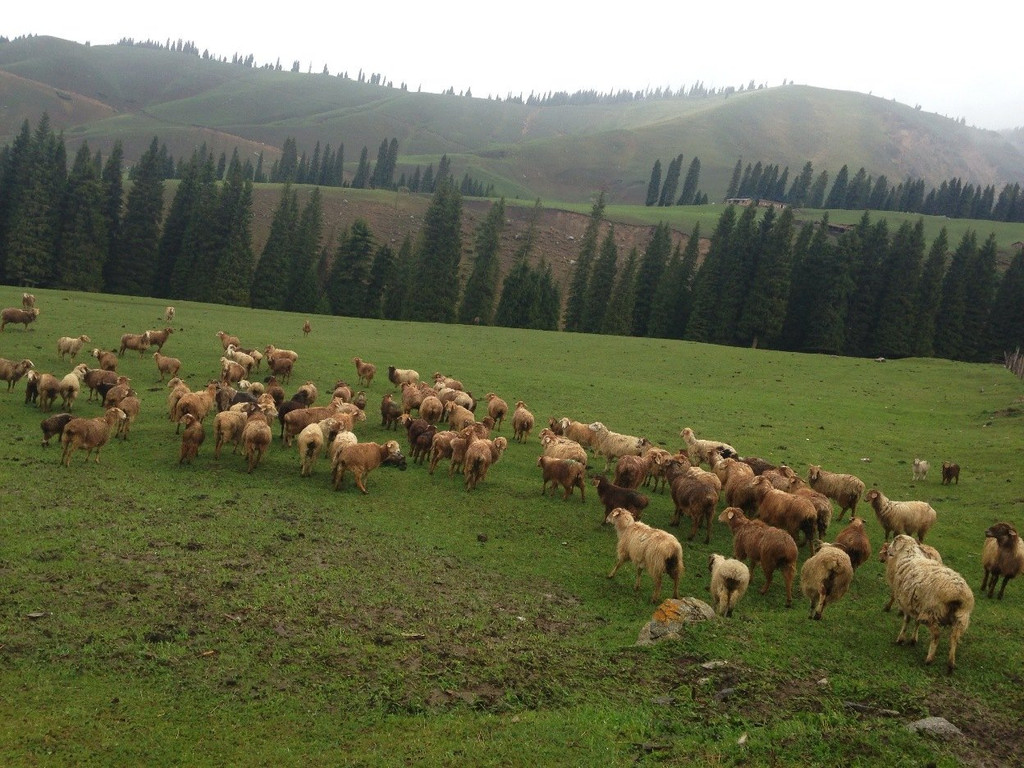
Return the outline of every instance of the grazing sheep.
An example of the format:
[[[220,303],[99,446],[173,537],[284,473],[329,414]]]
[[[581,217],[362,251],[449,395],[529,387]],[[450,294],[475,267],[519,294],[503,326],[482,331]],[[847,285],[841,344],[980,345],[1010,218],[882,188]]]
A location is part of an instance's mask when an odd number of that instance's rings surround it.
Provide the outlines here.
[[[97,359],[101,370],[114,372],[117,368],[118,362],[118,356],[116,352],[103,350],[98,348],[94,348],[90,355]]]
[[[272,434],[268,416],[262,411],[257,409],[250,412],[242,432],[242,444],[247,463],[247,472],[251,473],[259,464],[272,441]]]
[[[365,477],[368,473],[382,464],[396,466],[403,472],[406,468],[406,458],[402,455],[398,441],[390,440],[383,444],[372,442],[344,446],[338,453],[333,468],[333,489],[338,490],[343,486],[346,472],[352,472],[357,488],[366,495]]]
[[[929,461],[918,458],[914,458],[913,463],[913,475],[912,479],[915,481],[920,480],[925,480],[930,468]]]
[[[752,573],[759,563],[766,574],[766,581],[760,592],[763,596],[770,587],[775,569],[779,569],[782,573],[786,588],[786,608],[792,605],[792,586],[795,575],[798,550],[795,541],[791,535],[783,530],[769,525],[762,520],[749,520],[738,507],[727,507],[719,517],[719,521],[726,523],[733,534],[734,558],[743,561],[750,560]]]
[[[630,511],[624,508],[616,508],[611,511],[608,517],[614,525],[617,533],[616,562],[607,577],[613,578],[622,564],[629,561],[636,565],[636,578],[633,591],[639,590],[642,573],[645,569],[654,583],[652,603],[658,604],[663,576],[666,572],[673,580],[673,598],[679,599],[679,582],[684,570],[682,547],[678,540],[669,532],[653,528],[636,520]]]
[[[418,437],[429,429],[432,425],[424,419],[420,418],[414,419],[407,415],[403,415],[400,420],[405,428],[410,446],[410,451],[413,451]]]
[[[848,525],[836,535],[833,546],[841,548],[850,558],[851,566],[855,570],[870,558],[872,551],[870,542],[867,535],[863,518],[854,516]]]
[[[709,556],[708,567],[711,578],[710,585],[710,590],[715,606],[716,613],[727,618],[731,617],[736,605],[745,593],[749,585],[750,571],[746,564],[739,560],[725,557],[719,554],[714,553]]]
[[[884,531],[884,541],[888,540],[891,534],[899,534],[916,535],[918,540],[922,542],[927,532],[937,521],[937,512],[925,501],[895,501],[888,499],[879,489],[871,489],[864,497],[871,505]]]
[[[279,415],[282,425],[282,439],[284,444],[290,447],[295,437],[304,429],[311,424],[319,422],[330,417],[336,417],[340,415],[339,407],[341,403],[333,400],[331,405],[326,406],[299,408],[285,410],[283,405]]]
[[[40,309],[34,307],[29,309],[17,308],[6,308],[0,311],[0,332],[2,332],[7,324],[24,324],[26,332],[28,329],[28,325],[37,319]]]
[[[214,419],[215,458],[219,459],[223,445],[230,442],[233,446],[233,453],[236,452],[242,438],[242,433],[248,420],[249,413],[255,406],[242,410],[228,410],[217,413]]]
[[[513,413],[512,422],[514,438],[517,442],[522,443],[528,439],[535,423],[534,415],[528,410],[524,401],[520,400],[515,403],[517,404]]]
[[[238,337],[233,335],[228,334],[222,331],[218,331],[215,335],[220,339],[223,350],[226,351],[229,346],[241,347],[241,343]]]
[[[951,484],[955,480],[957,486],[959,482],[960,466],[953,462],[943,461],[941,468],[942,476],[942,484],[945,485]]]
[[[300,459],[300,476],[305,477],[311,476],[312,470],[316,460],[323,451],[325,445],[331,444],[340,428],[339,422],[331,416],[320,421],[308,425],[299,432],[296,441],[297,448]]]
[[[126,413],[117,407],[108,409],[102,417],[90,419],[82,418],[74,418],[67,423],[61,436],[61,441],[63,448],[61,460],[64,466],[70,466],[71,457],[75,450],[80,449],[87,450],[85,458],[87,462],[94,449],[96,453],[95,462],[99,463],[100,450],[108,441],[117,425],[126,418]]]
[[[610,482],[602,475],[595,475],[591,480],[596,487],[598,495],[605,509],[605,513],[602,519],[602,524],[607,523],[613,510],[617,508],[626,508],[638,521],[649,503],[649,498],[645,495],[634,490],[620,487]]]
[[[150,339],[149,330],[141,334],[126,333],[121,336],[120,343],[120,348],[118,352],[118,356],[122,356],[127,349],[138,351],[141,357],[148,349],[150,345]]]
[[[897,603],[903,614],[902,626],[896,640],[897,644],[903,644],[910,620],[916,622],[911,644],[916,643],[918,627],[923,624],[930,630],[931,640],[925,662],[931,664],[937,651],[940,627],[951,626],[950,647],[946,671],[952,673],[956,666],[956,651],[959,641],[967,630],[974,605],[974,596],[964,578],[954,570],[925,556],[914,539],[906,534],[898,534],[888,548],[889,559],[886,563],[886,571]]]
[[[363,360],[357,356],[352,359],[357,371],[359,385],[369,388],[376,373],[376,365]]]
[[[77,337],[70,337],[64,336],[59,338],[57,342],[57,351],[61,360],[64,360],[66,355],[70,355],[72,362],[81,349],[84,343],[91,343],[90,337],[84,334]]]
[[[507,402],[496,394],[492,392],[484,396],[487,403],[488,415],[495,420],[495,429],[500,431],[501,424],[507,415],[509,410]]]
[[[798,533],[803,533],[804,541],[810,548],[817,533],[817,511],[809,499],[794,495],[774,488],[766,477],[762,475],[753,478],[752,485],[757,502],[758,516],[768,524],[785,530],[796,539]]]
[[[198,452],[199,447],[205,439],[205,434],[202,423],[190,413],[186,413],[180,422],[186,427],[182,432],[179,460],[179,464],[191,464]]]
[[[118,374],[114,371],[109,371],[101,368],[93,369],[89,369],[85,363],[76,365],[75,370],[82,370],[83,378],[83,382],[90,391],[88,400],[92,400],[95,394],[100,393],[100,400],[110,386],[117,382]],[[101,387],[105,388],[101,393]],[[114,358],[116,361],[116,354]]]
[[[585,467],[578,462],[572,460],[556,459],[542,455],[538,457],[537,466],[541,468],[543,480],[542,489],[542,495],[545,495],[550,482],[553,495],[558,485],[564,488],[563,500],[567,500],[572,495],[573,489],[578,487],[581,492],[581,501],[585,501]]]
[[[419,373],[412,369],[399,369],[393,366],[388,366],[388,379],[394,386],[399,387],[404,383],[417,384],[419,381]]]
[[[173,377],[177,376],[180,370],[181,365],[181,361],[176,358],[162,355],[159,351],[153,353],[153,357],[158,370],[160,374],[160,381],[163,382],[165,374]]]
[[[590,424],[589,429],[593,432],[592,443],[596,455],[603,456],[605,460],[604,472],[608,473],[612,460],[616,460],[622,455],[640,455],[652,444],[645,438],[622,434],[610,431],[603,423],[598,421]]]
[[[431,391],[423,388],[416,384],[407,382],[400,385],[403,413],[409,414],[414,410],[418,410],[423,400]],[[442,419],[447,419],[447,410],[442,415]],[[450,403],[445,405],[446,409]]]
[[[805,561],[800,571],[799,582],[801,591],[810,602],[809,619],[820,620],[827,605],[837,602],[847,592],[853,577],[853,568],[849,555],[841,548],[824,542],[819,550]]]
[[[27,310],[32,309],[36,304],[36,297],[30,293],[24,292],[22,298],[22,307]]]
[[[162,329],[150,330],[145,331],[149,338],[149,347],[156,346],[156,351],[161,353],[163,345],[167,342],[169,337],[173,332],[173,328],[168,326]]]
[[[166,306],[164,316],[165,322],[170,322],[174,320],[175,314],[175,308],[172,306]]]
[[[675,509],[670,525],[679,526],[681,515],[685,514],[691,518],[691,529],[688,539],[692,541],[701,525],[705,526],[705,544],[709,543],[714,511],[718,501],[721,483],[717,476],[694,467],[687,467],[671,460],[666,470],[666,476],[670,489]]]
[[[62,410],[71,411],[75,400],[80,392],[84,377],[84,371],[76,367],[73,371],[67,374],[60,380],[59,384],[58,391],[62,399]]]
[[[431,424],[436,424],[441,421],[444,408],[444,404],[436,396],[428,395],[421,400],[419,408],[419,417]]]
[[[311,325],[308,319],[304,321],[302,329],[304,336],[308,336],[311,331]]]
[[[998,522],[985,531],[985,540],[982,553],[982,563],[984,574],[981,590],[983,594],[987,590],[987,597],[991,599],[1000,576],[1003,580],[997,599],[1002,599],[1007,582],[1020,574],[1024,569],[1024,545],[1013,525],[1005,522]]]
[[[856,513],[856,507],[866,487],[862,480],[851,474],[842,474],[829,472],[816,465],[809,465],[808,481],[811,488],[824,494],[837,503],[840,508],[838,520],[842,520],[845,513],[848,509],[853,517]]]
[[[30,360],[26,358],[16,362],[5,358],[0,358],[0,381],[6,381],[8,384],[8,393],[12,390],[15,384],[30,370],[34,368],[34,363]]]
[[[44,418],[40,424],[43,436],[41,445],[45,447],[49,445],[52,438],[61,436],[66,425],[75,417],[69,413],[61,413]]]
[[[540,434],[540,438],[543,454],[549,457],[574,460],[586,466],[588,461],[588,455],[585,449],[577,442],[569,438],[554,435],[550,429],[544,428]]]
[[[120,423],[116,434],[126,441],[129,437],[131,427],[139,415],[141,408],[141,403],[134,390],[130,390],[126,396],[120,399],[116,406],[126,413],[126,418]]]
[[[680,433],[687,447],[688,456],[692,464],[696,466],[702,463],[712,467],[713,458],[712,454],[716,453],[723,457],[737,458],[738,454],[734,448],[727,443],[715,440],[697,439],[692,428],[686,427]]]
[[[48,412],[52,409],[52,404],[60,393],[60,381],[56,377],[49,373],[43,373],[39,375],[37,384],[38,398],[38,406],[41,411]]]
[[[253,356],[241,350],[231,343],[225,351],[224,355],[221,359],[225,358],[236,363],[244,368],[246,376],[250,376],[257,362]]]
[[[490,466],[497,462],[503,454],[507,447],[507,439],[503,437],[498,437],[493,440],[483,439],[475,441],[467,447],[466,453],[463,464],[466,490],[474,490],[481,481],[485,480]]]

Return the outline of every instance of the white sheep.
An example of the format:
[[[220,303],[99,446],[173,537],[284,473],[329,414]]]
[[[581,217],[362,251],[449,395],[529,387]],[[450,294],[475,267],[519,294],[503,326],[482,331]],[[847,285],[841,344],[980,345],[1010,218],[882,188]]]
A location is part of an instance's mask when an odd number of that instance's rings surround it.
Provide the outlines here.
[[[167,306],[165,309],[164,318],[166,322],[170,322],[174,320],[175,314],[175,308],[172,306]]]
[[[733,558],[728,558],[716,553],[709,555],[708,566],[711,578],[710,590],[715,606],[716,613],[727,618],[731,616],[738,602],[744,595],[749,585],[750,575],[748,566],[741,561]]]
[[[605,466],[604,471],[607,475],[613,460],[617,460],[620,456],[629,454],[636,455],[642,455],[651,444],[645,437],[639,437],[612,432],[601,421],[595,421],[588,426],[592,434],[592,444],[596,454],[605,458]]]
[[[819,550],[805,561],[800,571],[799,582],[801,591],[810,602],[809,618],[820,620],[826,606],[838,601],[847,591],[852,581],[854,570],[849,555],[841,548],[824,542]]]
[[[851,474],[834,473],[824,470],[819,465],[809,465],[808,482],[811,488],[824,494],[838,504],[840,508],[838,520],[842,520],[846,510],[850,511],[852,518],[856,513],[856,507],[859,500],[864,493],[865,485],[862,480]]]
[[[914,458],[913,463],[913,481],[921,480],[925,480],[930,468],[929,461],[918,458]]]
[[[77,337],[60,337],[57,342],[57,351],[60,358],[64,360],[66,355],[70,355],[72,361],[74,360],[84,343],[91,343],[90,337],[84,334]]]
[[[256,362],[254,357],[238,349],[235,345],[231,344],[226,348],[224,357],[242,366],[245,370],[247,376],[251,374]]]
[[[687,446],[687,452],[691,463],[695,466],[702,463],[712,466],[715,459],[712,455],[716,453],[724,457],[734,458],[739,455],[734,448],[727,443],[721,441],[696,438],[694,431],[689,427],[685,427],[680,434]]]
[[[300,459],[300,476],[307,477],[311,475],[316,460],[323,451],[325,445],[330,444],[339,428],[339,422],[331,416],[318,422],[307,425],[299,433],[296,440],[297,448]]]
[[[1024,542],[1019,537],[1015,528],[1010,523],[998,522],[986,530],[982,554],[982,563],[984,574],[981,590],[984,594],[987,589],[987,598],[992,598],[998,580],[1001,576],[1003,581],[998,594],[998,599],[1002,599],[1007,582],[1024,572]]]
[[[73,371],[65,375],[59,382],[59,393],[62,399],[62,410],[71,411],[75,400],[79,394],[84,378],[84,371],[77,367]]]
[[[416,384],[420,381],[418,372],[412,369],[399,369],[394,366],[388,366],[388,379],[394,386],[399,387],[405,383]]]
[[[899,534],[916,535],[918,540],[923,542],[926,533],[937,521],[937,511],[924,501],[895,501],[888,499],[879,489],[871,489],[864,497],[871,505],[884,531],[884,540],[888,540],[891,534]]]
[[[931,664],[936,654],[940,627],[951,626],[951,632],[947,671],[952,672],[956,666],[956,650],[959,641],[967,630],[974,605],[974,596],[965,579],[956,571],[925,556],[914,539],[906,534],[898,534],[888,548],[889,558],[886,563],[887,577],[890,581],[895,599],[903,614],[903,622],[896,642],[901,645],[905,640],[909,621],[917,622],[911,644],[916,643],[918,626],[923,623],[930,630],[931,640],[925,662]]]
[[[479,482],[485,479],[490,466],[498,461],[506,449],[508,444],[507,439],[503,437],[498,437],[493,440],[485,439],[475,441],[467,447],[465,458],[463,463],[466,489],[471,490],[475,489]]]
[[[569,438],[555,435],[550,429],[544,428],[540,434],[540,440],[544,456],[561,459],[577,461],[586,468],[588,460],[588,454],[581,444]]]
[[[633,591],[639,590],[642,573],[646,569],[654,584],[652,603],[659,603],[663,575],[667,573],[673,580],[673,598],[679,598],[679,582],[684,570],[682,545],[670,532],[654,528],[635,520],[630,511],[620,507],[612,510],[607,518],[614,524],[617,534],[616,563],[606,577],[613,578],[622,564],[629,561],[636,565],[636,578]]]

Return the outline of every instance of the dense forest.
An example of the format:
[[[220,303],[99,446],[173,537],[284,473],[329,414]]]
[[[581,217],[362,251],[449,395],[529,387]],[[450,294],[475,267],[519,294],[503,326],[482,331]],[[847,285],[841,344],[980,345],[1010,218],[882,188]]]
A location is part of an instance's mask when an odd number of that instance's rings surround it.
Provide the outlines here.
[[[872,357],[937,356],[966,361],[995,361],[1024,341],[1024,249],[1000,276],[995,239],[968,231],[957,244],[948,242],[945,230],[931,243],[925,241],[923,221],[901,224],[895,232],[866,212],[857,225],[835,237],[826,218],[797,227],[792,207],[726,206],[710,236],[710,250],[700,259],[700,231],[676,246],[667,223],[654,226],[647,246],[620,255],[602,194],[593,206],[564,303],[549,266],[533,254],[533,231],[520,239],[504,277],[499,267],[500,236],[506,221],[503,200],[496,201],[474,230],[470,264],[462,265],[462,191],[444,166],[433,175],[431,200],[417,238],[407,237],[397,250],[378,243],[366,220],[353,220],[330,251],[323,244],[323,210],[317,189],[301,208],[292,182],[285,181],[262,254],[253,253],[251,230],[254,171],[234,156],[218,160],[203,150],[172,164],[156,138],[131,172],[127,192],[122,154],[117,146],[105,159],[83,144],[69,166],[65,145],[44,116],[34,130],[26,123],[16,142],[0,150],[0,280],[8,284],[127,294],[364,317],[478,324],[683,339],[712,343]],[[171,165],[180,182],[166,207],[164,183]],[[387,163],[389,142],[383,142],[381,158]]]

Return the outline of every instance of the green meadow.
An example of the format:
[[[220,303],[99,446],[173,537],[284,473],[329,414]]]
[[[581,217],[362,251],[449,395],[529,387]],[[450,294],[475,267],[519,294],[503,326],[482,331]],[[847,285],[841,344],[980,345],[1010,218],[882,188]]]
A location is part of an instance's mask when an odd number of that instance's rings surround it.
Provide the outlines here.
[[[164,353],[181,358],[185,380],[195,390],[219,372],[219,330],[239,335],[245,345],[293,348],[300,356],[288,393],[310,379],[326,394],[339,378],[355,385],[354,355],[377,364],[360,441],[395,438],[380,426],[378,403],[389,390],[387,365],[456,376],[481,400],[487,392],[527,403],[539,422],[527,444],[514,443],[473,493],[442,464],[432,477],[422,465],[374,470],[365,497],[351,483],[334,492],[325,459],[301,479],[297,452],[276,441],[252,475],[239,453],[213,458],[212,418],[196,462],[178,465],[179,442],[152,356],[127,352],[119,363],[143,402],[129,441],[111,440],[94,463],[77,452],[66,469],[57,446],[41,447],[40,411],[24,402],[25,382],[0,390],[0,762],[4,766],[122,765],[745,765],[1021,765],[1024,583],[1011,581],[1001,602],[982,597],[980,555],[986,527],[1001,519],[1024,526],[1021,445],[1024,383],[1001,367],[916,358],[887,362],[707,346],[674,341],[311,316],[312,334],[302,336],[303,315],[181,303]],[[946,631],[934,666],[923,665],[927,644],[895,646],[900,620],[881,610],[889,596],[880,561],[860,567],[848,594],[814,623],[798,590],[788,610],[780,577],[763,597],[760,569],[733,617],[693,625],[681,640],[638,648],[637,635],[652,614],[650,579],[635,594],[631,566],[609,580],[616,542],[591,485],[584,500],[542,497],[537,434],[550,417],[565,415],[679,449],[683,426],[806,474],[808,463],[856,475],[894,499],[925,499],[940,517],[927,539],[973,587],[978,601],[953,674],[945,672]],[[58,336],[89,334],[92,346],[117,349],[121,333],[164,327],[162,301],[37,290],[41,315],[28,330],[12,325],[0,336],[0,357],[33,360],[37,370],[61,376],[74,366],[55,354]],[[675,531],[685,546],[681,595],[708,599],[707,554],[732,552],[730,531],[716,521],[710,545],[685,541],[689,521]],[[905,724],[929,716],[944,716],[964,733],[946,741],[910,733]],[[644,522],[666,528],[673,510],[669,493],[652,493]],[[962,465],[959,485],[941,486],[939,466],[944,458]],[[869,506],[859,506],[876,552],[883,533]],[[917,455],[932,462],[927,480],[913,483],[910,463]],[[85,391],[73,408],[81,416],[101,415]],[[18,306],[22,289],[3,286],[0,306]]]

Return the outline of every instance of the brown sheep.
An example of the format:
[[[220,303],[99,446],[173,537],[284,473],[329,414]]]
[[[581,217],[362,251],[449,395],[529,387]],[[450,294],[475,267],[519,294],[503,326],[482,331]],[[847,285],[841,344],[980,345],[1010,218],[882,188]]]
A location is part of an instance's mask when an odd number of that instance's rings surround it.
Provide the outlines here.
[[[679,582],[684,570],[682,547],[678,540],[669,532],[653,528],[636,520],[626,508],[616,508],[611,511],[609,518],[616,528],[617,537],[616,562],[607,577],[613,578],[622,564],[629,561],[636,565],[636,578],[633,591],[639,590],[642,573],[645,568],[654,583],[652,603],[657,604],[660,598],[662,577],[666,572],[673,580],[673,598],[679,599]]]
[[[302,329],[304,336],[308,336],[311,331],[311,325],[308,319],[304,321]]]
[[[175,314],[175,308],[172,306],[167,306],[165,309],[164,318],[166,322],[170,322],[174,320]]]
[[[535,420],[533,414],[528,410],[524,401],[518,400],[512,418],[514,438],[517,442],[524,443],[529,437],[530,433],[534,427]]]
[[[577,442],[569,438],[557,436],[549,429],[545,427],[540,434],[540,441],[542,446],[543,454],[550,457],[575,460],[586,466],[588,462],[588,455],[585,449]]]
[[[810,602],[809,619],[821,620],[825,606],[836,602],[846,593],[853,578],[853,568],[850,558],[844,549],[825,543],[818,552],[807,559],[802,566],[799,579],[801,591]]]
[[[402,455],[398,441],[390,440],[383,444],[371,442],[345,446],[338,452],[333,468],[333,489],[338,490],[343,487],[346,472],[352,472],[357,487],[363,494],[367,493],[365,478],[368,473],[382,464],[396,466],[403,472],[406,468],[406,458]]]
[[[205,389],[194,392],[187,392],[181,395],[175,404],[172,419],[179,424],[183,416],[187,413],[192,413],[199,421],[203,421],[208,414],[213,409],[218,389],[218,382],[210,382]],[[175,434],[179,431],[176,425]]]
[[[121,357],[128,348],[139,352],[140,357],[147,351],[150,345],[150,339],[149,332],[147,331],[141,334],[137,334],[129,333],[123,334],[120,340],[120,348],[117,355]]]
[[[247,421],[242,433],[242,443],[247,463],[247,470],[250,474],[259,464],[272,441],[272,433],[267,415],[257,408],[249,413]]]
[[[848,525],[836,535],[833,545],[842,549],[846,552],[849,557],[854,571],[871,557],[872,549],[867,535],[863,518],[854,516]]]
[[[542,487],[542,495],[546,495],[547,487],[550,482],[553,495],[560,484],[564,489],[563,500],[567,500],[571,496],[574,489],[578,487],[581,492],[581,501],[585,503],[585,467],[578,462],[571,460],[557,459],[543,456],[538,457],[537,466],[542,469],[543,482]]]
[[[705,544],[709,543],[714,511],[717,504],[721,483],[714,474],[695,467],[685,468],[682,464],[671,461],[666,469],[666,475],[675,507],[675,511],[670,524],[677,527],[680,523],[681,515],[685,513],[691,518],[691,529],[688,540],[692,540],[701,526],[705,527]]]
[[[613,484],[634,490],[641,486],[648,475],[651,463],[651,457],[646,453],[644,456],[630,455],[620,456],[616,463]]]
[[[97,348],[94,348],[90,354],[97,359],[100,369],[107,371],[116,371],[118,364],[118,355],[114,350],[108,351]]]
[[[382,419],[381,426],[386,429],[397,429],[399,418],[403,414],[402,407],[394,401],[391,393],[387,393],[383,396],[380,407]]]
[[[0,313],[0,332],[2,332],[7,324],[24,324],[26,332],[28,329],[28,325],[36,320],[39,314],[40,310],[37,308],[26,309],[22,308],[5,308]]]
[[[1020,574],[1024,569],[1024,545],[1013,525],[1005,522],[998,522],[985,531],[985,540],[982,553],[982,563],[984,574],[981,590],[984,594],[987,587],[987,597],[991,599],[1000,576],[1003,580],[997,598],[1002,599],[1007,582]]]
[[[151,330],[147,330],[146,333],[149,337],[149,347],[156,346],[156,351],[161,353],[163,345],[167,342],[168,338],[173,332],[173,328],[169,327],[162,328],[164,329]]]
[[[507,439],[503,437],[498,437],[493,440],[485,439],[475,441],[467,447],[464,463],[465,486],[467,490],[474,490],[480,481],[485,480],[490,466],[497,462],[503,454],[507,447]]]
[[[850,511],[851,517],[856,514],[856,506],[865,489],[865,484],[858,477],[848,474],[841,474],[829,472],[816,465],[809,465],[808,476],[808,482],[811,488],[823,493],[838,504],[841,509],[838,518],[841,522],[846,511]]]
[[[24,291],[22,298],[22,307],[27,310],[31,309],[36,306],[36,297],[32,294]]]
[[[446,407],[446,412],[443,418],[447,420],[450,428],[457,431],[476,422],[475,415],[469,410],[455,403],[449,403]]]
[[[248,420],[249,412],[254,409],[254,405],[245,410],[239,411],[229,410],[217,413],[214,419],[215,453],[215,458],[219,459],[223,445],[230,442],[233,446],[233,453],[236,453],[242,438],[242,433]]]
[[[573,420],[567,417],[563,417],[559,419],[551,419],[549,422],[549,427],[559,435],[568,438],[577,442],[585,448],[592,448],[592,443],[594,436],[594,432],[590,431],[589,424]],[[556,424],[558,428],[556,432],[555,428]]]
[[[436,424],[441,421],[444,408],[444,406],[440,399],[433,395],[424,396],[419,406],[419,416],[431,424]]]
[[[84,362],[75,367],[76,371],[81,371],[83,375],[83,384],[89,388],[90,392],[88,400],[92,400],[95,394],[99,393],[101,387],[111,385],[117,381],[118,377],[116,371],[109,371],[101,368],[93,369],[89,369]]]
[[[238,337],[233,335],[228,334],[222,331],[218,331],[215,335],[220,339],[223,349],[226,351],[228,347],[232,345],[236,347],[240,347],[241,343]]]
[[[457,432],[449,430],[447,431],[435,432],[431,440],[430,455],[430,461],[428,473],[432,476],[440,460],[444,458],[451,458],[452,454],[452,441],[459,436]]]
[[[501,424],[507,415],[509,408],[507,402],[491,391],[484,397],[487,402],[488,415],[495,420],[495,429],[500,431]]]
[[[758,515],[765,523],[785,530],[796,539],[798,533],[803,533],[805,542],[810,550],[817,534],[817,512],[812,502],[806,498],[775,489],[764,475],[754,477],[752,484],[757,501]]]
[[[793,580],[796,574],[796,564],[798,552],[795,540],[790,534],[783,530],[769,525],[762,520],[749,520],[738,507],[727,507],[719,517],[719,521],[726,523],[732,532],[735,558],[742,561],[750,560],[751,576],[759,563],[766,574],[766,581],[760,592],[763,596],[770,587],[774,572],[777,568],[782,572],[786,589],[786,607],[792,606],[792,590]]]
[[[108,408],[118,406],[121,399],[127,396],[131,390],[130,383],[130,378],[125,376],[119,376],[114,385],[108,388],[105,393],[103,399],[103,407]]]
[[[126,418],[119,423],[117,433],[123,440],[127,441],[131,427],[139,415],[141,408],[141,403],[134,390],[130,390],[129,393],[118,402],[117,407],[126,413]]]
[[[54,437],[60,438],[66,425],[74,418],[73,414],[67,413],[62,413],[47,417],[41,421],[40,425],[43,435],[41,446],[49,446],[50,440]]]
[[[35,367],[33,362],[27,358],[19,361],[15,361],[4,358],[0,358],[0,381],[6,381],[8,384],[8,393],[12,390],[15,384],[30,370]]]
[[[888,540],[891,534],[899,534],[916,535],[919,542],[923,542],[924,537],[937,520],[937,512],[925,501],[896,501],[888,499],[881,490],[874,488],[865,494],[864,498],[871,504],[884,531],[884,540]]]
[[[41,373],[37,382],[38,396],[38,406],[41,411],[46,412],[51,411],[53,403],[60,393],[60,380],[51,374],[47,373]]]
[[[649,503],[649,498],[645,495],[634,490],[619,487],[609,481],[602,475],[597,475],[592,478],[592,482],[595,486],[599,497],[605,509],[602,524],[609,522],[610,516],[615,508],[626,508],[638,521]]]
[[[712,466],[712,470],[721,482],[727,506],[734,506],[743,509],[745,514],[752,515],[756,512],[757,501],[752,482],[756,474],[753,468],[748,464],[737,459],[720,457]]]
[[[205,434],[202,423],[192,413],[186,413],[183,417],[181,422],[185,427],[182,433],[179,460],[179,464],[191,464],[198,452],[199,447],[205,439]]]
[[[64,466],[70,466],[71,457],[75,450],[80,449],[87,450],[85,461],[96,451],[95,463],[99,463],[100,450],[109,440],[112,433],[118,424],[126,418],[126,414],[120,408],[111,408],[101,417],[91,419],[81,418],[71,419],[64,428],[61,438],[63,448],[61,460]]]
[[[160,374],[160,381],[163,382],[165,374],[173,377],[177,376],[180,370],[181,365],[181,361],[176,358],[162,355],[159,351],[153,353],[154,360]]]
[[[942,478],[942,485],[948,485],[955,481],[958,486],[959,480],[960,466],[953,462],[947,461],[943,461],[941,468]]]
[[[414,410],[418,410],[423,399],[430,392],[422,390],[416,383],[407,382],[400,384],[402,403],[402,413],[409,414]],[[447,418],[443,414],[442,418]]]
[[[369,388],[376,373],[376,366],[355,356],[352,361],[355,365],[357,372],[359,385]]]

